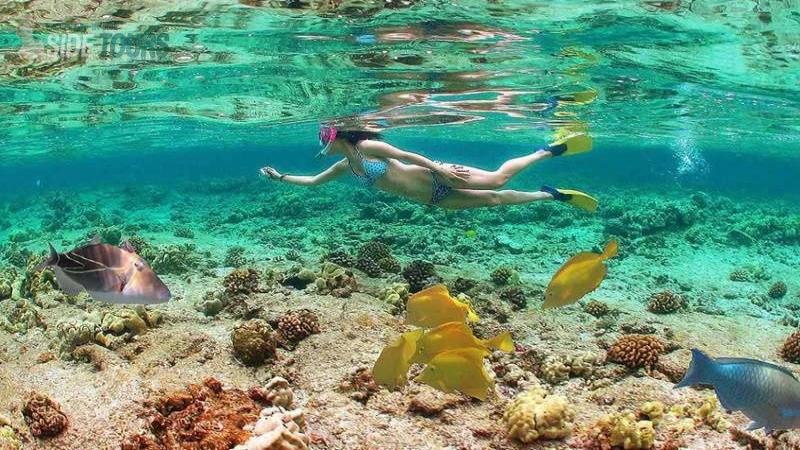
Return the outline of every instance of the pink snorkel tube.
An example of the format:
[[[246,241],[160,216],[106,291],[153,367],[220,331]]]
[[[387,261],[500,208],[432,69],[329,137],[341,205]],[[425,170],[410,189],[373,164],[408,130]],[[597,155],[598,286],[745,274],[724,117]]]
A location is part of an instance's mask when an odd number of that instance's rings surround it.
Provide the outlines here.
[[[336,139],[337,135],[337,131],[335,127],[330,125],[321,125],[319,133],[319,137],[320,145],[323,147],[317,155],[316,157],[319,158],[327,155],[330,147]]]

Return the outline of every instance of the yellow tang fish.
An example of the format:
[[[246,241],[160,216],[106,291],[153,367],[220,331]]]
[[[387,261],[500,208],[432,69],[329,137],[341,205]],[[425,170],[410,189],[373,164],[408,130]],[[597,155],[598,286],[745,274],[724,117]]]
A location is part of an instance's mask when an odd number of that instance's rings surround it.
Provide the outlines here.
[[[449,322],[432,329],[425,333],[417,342],[417,350],[410,363],[425,364],[439,354],[451,350],[461,348],[496,349],[511,353],[514,348],[510,332],[504,332],[488,340],[483,340],[475,337],[470,327],[463,322]]]
[[[457,391],[481,400],[486,400],[488,388],[493,386],[494,382],[485,370],[483,364],[483,358],[489,354],[488,350],[473,347],[451,350],[441,353],[432,359],[423,371],[414,379],[446,393]]]
[[[375,382],[386,387],[392,391],[399,385],[404,384],[407,380],[407,374],[411,364],[410,360],[416,351],[416,343],[423,333],[421,329],[405,333],[396,340],[384,348],[376,361],[372,371]]]
[[[439,284],[426,289],[415,294],[408,298],[406,324],[412,325],[424,328],[433,328],[448,322],[463,322],[467,316],[471,322],[477,322],[479,319],[469,305],[451,297],[447,289],[444,285]]]
[[[581,252],[569,259],[556,273],[551,280],[546,290],[545,301],[542,306],[543,309],[559,307],[576,302],[586,294],[596,289],[605,277],[607,273],[607,268],[603,262],[617,255],[618,245],[616,241],[610,241],[606,246],[602,254],[590,252]]]

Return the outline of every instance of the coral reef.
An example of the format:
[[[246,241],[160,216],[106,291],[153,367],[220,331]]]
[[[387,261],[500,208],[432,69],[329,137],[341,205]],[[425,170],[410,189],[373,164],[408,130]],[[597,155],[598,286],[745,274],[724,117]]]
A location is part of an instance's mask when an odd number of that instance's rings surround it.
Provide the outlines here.
[[[344,250],[338,249],[328,253],[328,254],[323,257],[323,262],[330,262],[339,266],[344,267],[354,267],[357,261],[348,253]]]
[[[295,266],[289,273],[284,275],[280,282],[283,286],[289,286],[299,290],[305,289],[309,284],[314,283],[317,278],[317,274],[310,269],[299,266]]]
[[[670,292],[672,291],[663,291],[652,294],[647,305],[647,309],[652,312],[658,314],[667,314],[675,312],[684,308],[686,304],[685,299],[681,294]]]
[[[662,340],[654,336],[638,334],[623,335],[613,343],[607,351],[607,360],[622,364],[630,368],[637,368],[642,367],[649,368],[656,364],[660,354],[666,350],[666,346]]]
[[[281,346],[292,349],[303,339],[312,334],[316,334],[320,332],[319,321],[315,313],[307,309],[287,313],[278,319],[277,324],[277,339]]]
[[[518,396],[506,406],[503,417],[509,438],[515,439],[523,443],[531,443],[538,439],[561,439],[570,435],[573,426],[574,412],[564,397],[550,394],[540,387],[533,387]]]
[[[224,389],[219,381],[211,378],[204,381],[202,385],[191,384],[185,389],[161,396],[153,401],[146,402],[148,430],[129,437],[121,446],[121,450],[176,450],[186,448],[213,450],[227,450],[248,440],[252,436],[244,427],[258,420],[263,403],[259,403],[263,395],[257,391],[247,393],[238,389]]]
[[[592,375],[600,362],[600,358],[594,353],[582,351],[583,352],[575,352],[563,355],[552,355],[546,358],[542,364],[539,376],[546,381],[553,384],[565,381],[571,377],[582,377],[586,378]]]
[[[326,261],[323,265],[319,274],[315,281],[317,291],[323,294],[329,294],[336,297],[345,298],[350,297],[351,294],[356,291],[358,287],[358,283],[352,271],[339,266],[331,262]]]
[[[620,447],[626,450],[652,449],[655,442],[655,431],[651,420],[637,420],[636,415],[630,411],[626,413],[616,413],[607,415],[598,420],[576,444],[581,448],[594,449],[608,449]]]
[[[290,409],[294,401],[294,393],[287,380],[277,376],[270,379],[263,389],[253,389],[250,393],[251,397],[267,404],[267,405],[280,407]]]
[[[196,247],[190,243],[178,245],[171,245],[161,248],[154,252],[153,258],[150,264],[154,271],[160,274],[171,274],[180,275],[185,274],[198,267],[200,259],[196,252]]]
[[[607,303],[601,301],[595,300],[590,300],[585,304],[584,309],[587,313],[593,316],[598,318],[603,317],[609,314],[611,310]]]
[[[667,202],[653,202],[645,207],[626,210],[621,217],[608,220],[605,225],[605,234],[634,238],[651,235],[664,231],[678,231],[688,228],[703,217],[703,209],[692,199]]]
[[[44,395],[36,393],[32,393],[28,397],[25,402],[22,413],[30,429],[32,435],[39,438],[47,438],[56,436],[62,433],[68,426],[69,422],[67,417],[61,410],[59,404]]]
[[[0,416],[0,450],[20,450],[22,445],[22,441],[16,429],[14,429],[6,419]]]
[[[360,368],[349,375],[347,379],[341,382],[338,387],[338,390],[344,392],[350,392],[350,398],[364,404],[380,389],[376,383],[372,374],[368,368]]]
[[[256,366],[262,364],[265,360],[273,358],[276,352],[276,341],[273,335],[273,330],[266,321],[259,319],[253,319],[243,322],[236,326],[233,331],[231,336],[234,354],[236,358],[244,364],[250,366]]]
[[[497,268],[490,273],[490,278],[493,283],[500,286],[508,284],[513,281],[516,276],[516,272],[513,268],[506,266],[501,267]]]
[[[233,246],[228,249],[224,258],[223,263],[226,267],[230,267],[239,268],[244,266],[248,264],[249,262],[245,255],[246,249],[242,246]]]
[[[260,272],[251,268],[246,269],[235,269],[225,276],[223,283],[225,291],[228,295],[243,294],[250,294],[259,291],[260,277]]]
[[[768,296],[773,299],[779,299],[785,296],[787,292],[787,287],[785,283],[781,281],[778,281],[770,286],[768,292]]]
[[[245,427],[251,434],[247,441],[233,448],[232,450],[304,450],[309,449],[309,437],[304,434],[305,423],[303,411],[299,409],[288,411],[280,407],[271,407],[263,409],[260,413],[258,421],[254,425]]]
[[[463,293],[470,294],[472,290],[478,286],[478,282],[474,280],[467,278],[461,277],[457,277],[453,282],[448,285],[450,291],[453,295],[457,295]]]
[[[435,267],[432,263],[420,260],[415,260],[403,269],[402,274],[403,278],[409,283],[409,290],[412,294],[420,291],[427,287],[438,283],[439,279],[436,273]]]
[[[391,310],[392,314],[401,314],[405,309],[408,298],[410,294],[408,285],[404,283],[395,283],[381,290],[378,296],[380,299],[390,304],[392,309]]]
[[[26,271],[20,287],[20,295],[25,298],[36,300],[40,294],[49,292],[58,289],[57,282],[52,268],[46,268],[38,272],[34,269],[43,261],[43,257],[30,256],[26,264]]]
[[[780,352],[783,359],[789,362],[800,363],[800,329],[794,332],[785,340]]]
[[[190,239],[194,238],[194,233],[192,229],[186,226],[177,226],[172,234],[176,237],[186,238]],[[104,240],[104,242],[114,242],[110,241]]]
[[[200,301],[195,304],[195,309],[207,316],[214,316],[220,313],[229,303],[229,296],[220,292],[212,291],[207,291],[203,296]]]
[[[147,311],[141,304],[133,309],[122,308],[104,312],[96,311],[81,318],[75,318],[59,321],[56,325],[56,335],[58,343],[59,355],[62,359],[69,359],[75,356],[72,353],[75,348],[88,344],[95,343],[107,348],[114,348],[151,328],[155,327],[162,321],[161,313]]]
[[[524,293],[520,287],[514,286],[504,288],[500,293],[499,297],[503,300],[510,303],[514,311],[518,311],[527,308],[527,300]]]
[[[390,256],[390,257],[383,258],[377,261],[378,265],[382,271],[386,273],[395,274],[400,273],[402,268],[399,262],[395,258]]]
[[[357,254],[357,258],[355,263],[355,267],[362,271],[370,277],[380,277],[385,270],[381,263],[390,269],[394,269],[400,264],[392,257],[389,247],[378,241],[370,241],[360,248]],[[389,273],[394,271],[388,270]]]
[[[753,281],[753,277],[749,271],[745,269],[736,269],[730,273],[729,278],[731,281],[740,282],[748,282]]]

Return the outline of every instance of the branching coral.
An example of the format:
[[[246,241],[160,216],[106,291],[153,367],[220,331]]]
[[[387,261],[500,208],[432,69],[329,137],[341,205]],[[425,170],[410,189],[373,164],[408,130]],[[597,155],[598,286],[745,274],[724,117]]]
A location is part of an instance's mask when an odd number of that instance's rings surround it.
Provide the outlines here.
[[[223,283],[225,290],[228,295],[243,294],[250,294],[259,291],[259,285],[260,273],[254,269],[249,268],[247,269],[235,269],[224,278]]]
[[[521,288],[515,286],[511,287],[507,287],[502,290],[499,295],[501,299],[510,303],[511,303],[513,310],[518,311],[526,308],[527,304],[527,300],[524,293]]]
[[[242,267],[248,264],[248,260],[245,256],[246,249],[242,246],[233,246],[228,249],[223,262],[226,267],[233,267],[237,268]]]
[[[785,283],[781,281],[779,281],[770,286],[768,293],[769,297],[773,299],[779,299],[785,296],[787,292],[787,287]]]
[[[531,443],[538,439],[559,439],[567,437],[571,432],[574,412],[564,397],[550,394],[545,390],[539,387],[534,387],[519,395],[506,406],[503,418],[506,424],[507,432],[509,437],[524,443]]]
[[[22,413],[29,427],[31,432],[35,437],[46,438],[56,436],[62,433],[67,427],[69,422],[66,416],[61,410],[58,404],[46,396],[36,393],[32,393],[27,399],[23,408]]]
[[[490,277],[493,282],[498,285],[505,285],[513,281],[516,277],[516,273],[513,268],[507,266],[503,266],[498,268],[491,272]]]
[[[278,340],[283,347],[293,348],[300,341],[310,335],[320,333],[319,321],[315,313],[307,309],[297,311],[288,313],[281,317],[277,322],[278,334]]]
[[[647,367],[652,367],[658,360],[659,355],[665,351],[666,347],[663,341],[656,337],[650,335],[633,334],[623,336],[618,339],[611,345],[607,352],[607,360],[623,364],[630,368]]]
[[[415,260],[403,269],[402,274],[404,278],[409,284],[410,293],[416,293],[429,286],[439,282],[435,267],[432,263],[420,260]]]
[[[584,310],[589,314],[595,317],[602,317],[608,315],[610,312],[610,308],[607,303],[600,301],[594,300],[590,300],[585,304]]]
[[[648,310],[654,313],[661,314],[666,314],[675,312],[685,307],[685,298],[680,294],[669,291],[662,291],[651,295],[647,307]]]
[[[800,363],[800,330],[797,330],[790,335],[784,342],[783,346],[781,350],[781,355],[783,359],[789,362]]]
[[[339,249],[330,252],[325,256],[323,258],[323,262],[330,262],[339,266],[346,267],[351,267],[355,266],[356,261],[351,255],[344,250]]]
[[[392,256],[389,247],[382,243],[377,241],[370,241],[359,249],[355,263],[355,267],[371,277],[380,277],[384,271],[395,273],[399,271],[399,264]]]
[[[272,329],[266,321],[259,319],[253,319],[241,323],[233,329],[231,340],[232,338],[233,352],[237,359],[246,365],[252,366],[256,366],[273,357],[276,351],[276,343],[274,338]]]

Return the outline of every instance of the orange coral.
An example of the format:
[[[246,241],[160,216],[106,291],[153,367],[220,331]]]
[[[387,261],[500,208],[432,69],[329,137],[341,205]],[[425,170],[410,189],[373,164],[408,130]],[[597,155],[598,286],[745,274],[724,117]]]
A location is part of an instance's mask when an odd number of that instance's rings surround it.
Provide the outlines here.
[[[652,367],[658,360],[660,353],[665,352],[666,346],[662,340],[654,336],[637,334],[633,334],[623,336],[616,340],[607,351],[607,360],[623,364],[630,368],[647,367]]]

